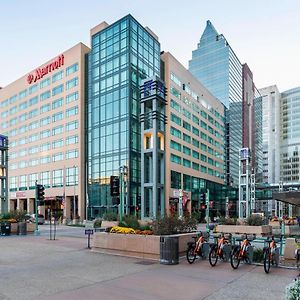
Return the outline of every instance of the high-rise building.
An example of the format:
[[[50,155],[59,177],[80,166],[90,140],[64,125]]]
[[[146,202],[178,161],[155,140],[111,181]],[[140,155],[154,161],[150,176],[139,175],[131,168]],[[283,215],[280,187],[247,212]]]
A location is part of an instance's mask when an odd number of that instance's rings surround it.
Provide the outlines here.
[[[190,211],[197,211],[200,207],[200,194],[207,191],[209,188],[211,203],[211,213],[215,216],[222,211],[225,215],[225,194],[224,190],[225,176],[225,160],[224,145],[225,141],[224,112],[224,105],[217,99],[187,70],[169,53],[163,53],[161,56],[164,73],[164,79],[167,90],[167,98],[166,114],[168,122],[166,125],[165,147],[166,157],[166,181],[165,185],[166,193],[166,208],[172,210],[174,207],[174,199],[178,199],[179,189],[183,190],[186,194],[186,208]]]
[[[260,96],[261,94],[263,121],[263,132],[262,136],[263,140],[263,182],[271,184],[278,184],[280,180],[280,132],[281,128],[280,123],[280,112],[281,96],[276,84],[259,90]]]
[[[189,69],[194,76],[217,98],[226,106],[226,183],[229,185],[237,186],[239,181],[239,148],[249,148],[251,151],[251,168],[255,173],[256,165],[256,149],[261,149],[261,145],[255,143],[261,141],[255,138],[255,123],[257,127],[255,112],[261,110],[259,107],[255,108],[255,86],[253,82],[253,75],[247,64],[242,64],[224,36],[218,33],[210,21],[207,21],[205,29],[196,48],[192,53],[192,58],[189,62]],[[256,106],[260,103],[256,101]]]
[[[88,61],[88,88],[87,111],[87,139],[88,153],[87,157],[88,175],[89,217],[101,215],[113,206],[109,188],[110,176],[120,174],[120,168],[125,166],[128,171],[126,175],[126,189],[125,212],[129,213],[133,211],[141,194],[141,150],[140,123],[139,119],[140,111],[139,94],[142,79],[156,75],[160,77],[160,44],[157,37],[151,30],[140,25],[130,14],[109,26],[105,21],[91,30],[91,50]]]
[[[280,180],[284,183],[299,183],[300,173],[300,104],[300,86],[286,91],[281,93],[280,118],[280,137],[281,135],[280,144]]]
[[[0,90],[0,129],[9,139],[9,197],[8,210],[25,210],[29,213],[34,213],[35,203],[35,189],[36,181],[45,186],[45,205],[40,207],[40,212],[48,217],[48,208],[63,213],[66,219],[85,218],[85,154],[84,150],[85,90],[85,54],[89,52],[89,48],[80,43],[69,49]]]

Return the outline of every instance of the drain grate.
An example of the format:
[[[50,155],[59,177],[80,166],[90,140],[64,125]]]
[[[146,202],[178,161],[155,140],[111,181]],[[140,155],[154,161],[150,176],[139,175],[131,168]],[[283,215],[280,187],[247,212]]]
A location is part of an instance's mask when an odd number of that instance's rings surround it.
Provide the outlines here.
[[[156,264],[156,262],[147,260],[142,260],[144,261],[140,261],[136,262],[136,264],[145,265],[151,265]]]

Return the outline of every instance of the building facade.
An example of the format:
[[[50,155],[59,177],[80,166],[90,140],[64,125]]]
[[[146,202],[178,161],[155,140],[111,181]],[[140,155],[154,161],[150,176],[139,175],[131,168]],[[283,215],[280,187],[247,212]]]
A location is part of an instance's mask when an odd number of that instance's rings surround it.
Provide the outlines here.
[[[3,135],[0,135],[0,214],[4,213],[8,211],[8,137]]]
[[[280,138],[281,134],[280,117],[281,96],[279,91],[276,85],[266,87],[259,90],[261,96],[263,117],[263,160],[263,180],[262,182],[270,184],[278,184],[280,180]]]
[[[178,199],[179,191],[183,190],[186,195],[185,208],[189,211],[199,211],[201,202],[200,194],[209,190],[210,194],[211,213],[215,215],[219,214],[222,210],[225,215],[225,194],[224,190],[225,176],[225,155],[224,151],[225,137],[224,117],[225,112],[224,105],[217,99],[187,70],[169,53],[163,53],[161,56],[164,72],[164,81],[168,92],[166,97],[167,101],[166,112],[167,119],[165,141],[166,171],[165,177],[166,203],[167,211],[177,210],[178,206],[176,200]]]
[[[8,210],[25,210],[29,213],[34,213],[35,205],[35,182],[45,185],[45,205],[39,208],[40,212],[48,217],[48,209],[54,210],[68,219],[85,218],[85,158],[84,133],[85,107],[84,103],[85,95],[85,54],[89,52],[89,48],[80,43],[73,47],[0,90],[0,129],[10,139],[9,172],[9,196]]]
[[[160,77],[160,44],[157,37],[151,30],[140,25],[132,16],[128,15],[109,26],[105,21],[91,30],[91,38],[92,44],[88,62],[87,134],[87,151],[88,176],[89,216],[93,218],[115,208],[110,193],[110,176],[119,176],[120,168],[126,167],[126,188],[125,213],[133,213],[135,207],[140,200],[141,192],[141,137],[139,116],[140,112],[140,86],[143,79],[156,75]]]

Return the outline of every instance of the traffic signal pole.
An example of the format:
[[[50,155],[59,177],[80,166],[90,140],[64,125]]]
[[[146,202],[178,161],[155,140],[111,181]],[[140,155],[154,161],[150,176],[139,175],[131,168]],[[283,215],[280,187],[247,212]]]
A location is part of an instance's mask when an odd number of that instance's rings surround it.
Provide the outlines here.
[[[38,191],[37,182],[36,180],[35,193],[35,230],[34,234],[37,235],[41,234],[40,233],[38,229]]]
[[[210,204],[209,200],[210,196],[209,189],[207,189],[206,198],[206,230],[209,234],[210,231],[209,226],[209,204]]]

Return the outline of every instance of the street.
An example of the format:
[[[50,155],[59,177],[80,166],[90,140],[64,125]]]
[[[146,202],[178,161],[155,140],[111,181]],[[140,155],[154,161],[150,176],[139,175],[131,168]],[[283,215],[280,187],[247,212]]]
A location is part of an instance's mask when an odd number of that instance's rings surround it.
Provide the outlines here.
[[[176,265],[171,266],[161,265],[157,262],[102,254],[88,250],[83,228],[68,227],[60,225],[57,231],[57,240],[49,240],[49,226],[43,224],[40,236],[18,236],[0,237],[1,254],[0,259],[0,299],[91,299],[219,299],[223,298],[238,299],[283,299],[285,286],[290,283],[297,274],[295,270],[279,269],[272,269],[269,275],[265,274],[262,267],[250,265],[241,265],[238,270],[233,270],[228,263],[221,263],[212,269],[207,261],[197,261],[190,266],[184,258]]]

